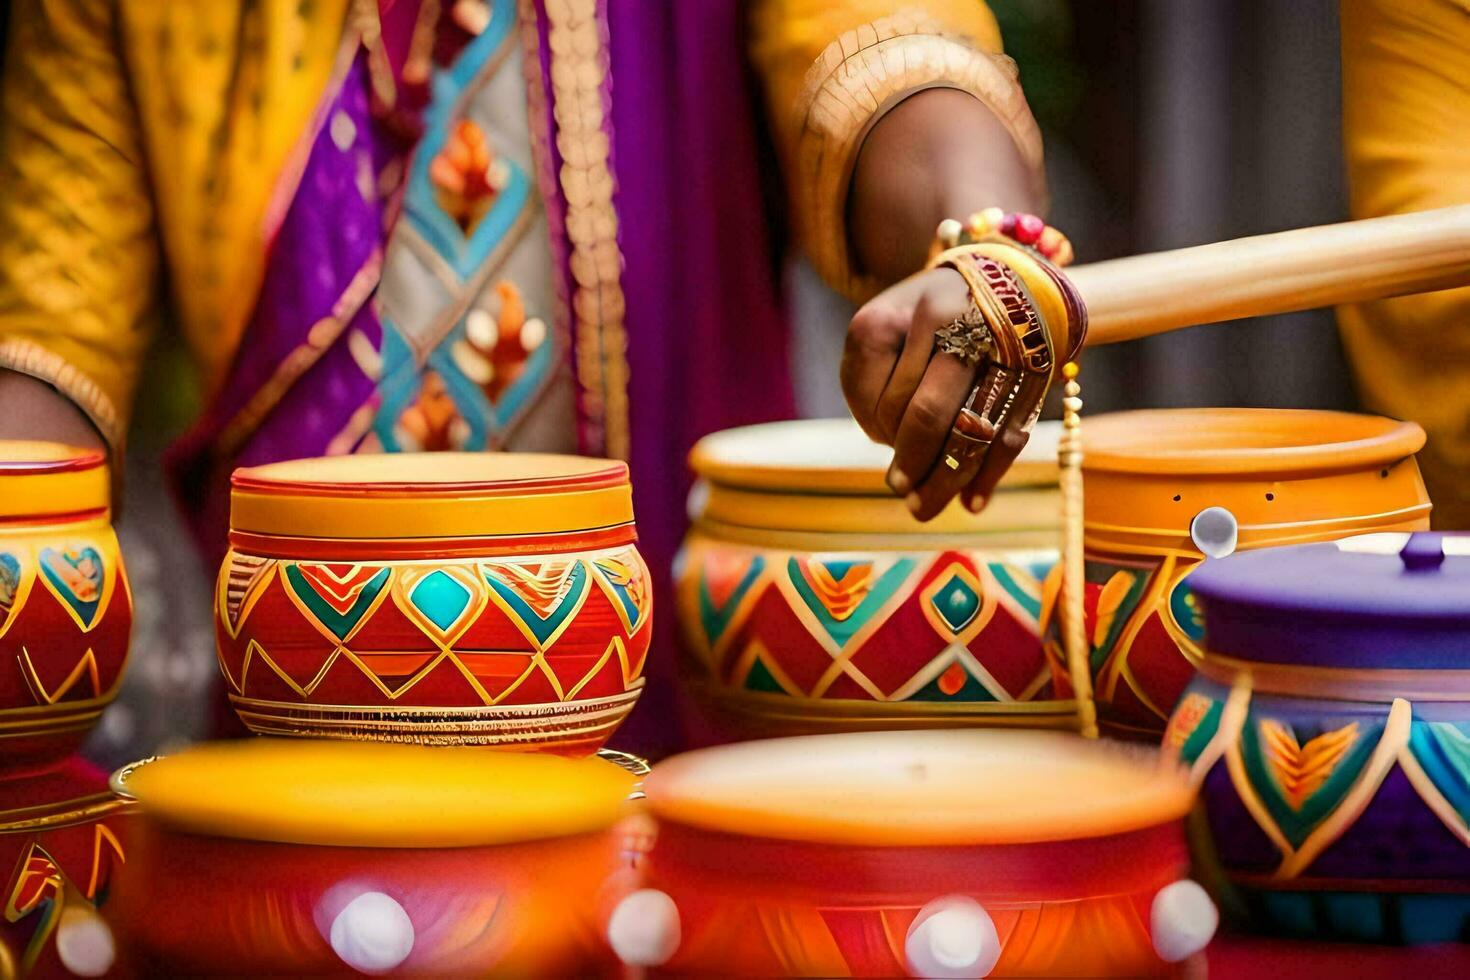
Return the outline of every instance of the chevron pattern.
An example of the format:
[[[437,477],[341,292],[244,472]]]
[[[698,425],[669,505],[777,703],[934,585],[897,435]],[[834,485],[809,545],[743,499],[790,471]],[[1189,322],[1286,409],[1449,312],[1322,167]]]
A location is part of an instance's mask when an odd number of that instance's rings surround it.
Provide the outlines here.
[[[1039,553],[1014,556],[952,551],[935,554],[851,553],[797,554],[742,547],[696,537],[687,543],[676,588],[688,655],[709,680],[732,690],[801,698],[885,702],[996,703],[1044,698],[1050,676],[1040,639],[1041,583],[1055,556]]]
[[[620,697],[638,688],[651,634],[651,593],[646,566],[633,548],[575,557],[441,561],[431,564],[281,563],[281,574],[270,575],[257,560],[233,554],[227,559],[217,632],[221,667],[237,701],[287,705],[480,707],[555,704]]]

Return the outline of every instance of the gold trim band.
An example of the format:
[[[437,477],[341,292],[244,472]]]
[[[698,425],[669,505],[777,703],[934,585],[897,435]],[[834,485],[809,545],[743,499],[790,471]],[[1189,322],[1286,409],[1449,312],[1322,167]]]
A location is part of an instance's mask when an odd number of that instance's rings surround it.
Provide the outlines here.
[[[1266,694],[1316,699],[1329,698],[1390,704],[1398,697],[1412,701],[1459,702],[1470,698],[1470,670],[1431,670],[1324,667],[1247,661],[1207,651],[1198,667],[1199,673],[1217,683],[1230,686],[1242,675],[1248,677],[1253,691]]]

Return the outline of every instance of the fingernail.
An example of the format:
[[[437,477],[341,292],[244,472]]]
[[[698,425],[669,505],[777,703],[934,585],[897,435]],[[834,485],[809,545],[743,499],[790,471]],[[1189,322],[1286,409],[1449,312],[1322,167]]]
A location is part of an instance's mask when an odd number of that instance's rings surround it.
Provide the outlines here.
[[[988,502],[987,498],[982,495],[975,495],[967,504],[968,508],[972,513],[977,514],[984,510]]]
[[[922,500],[920,496],[917,492],[911,492],[905,498],[905,503],[909,510],[917,516],[922,506]]]
[[[901,496],[907,495],[911,489],[911,482],[907,475],[895,467],[891,467],[887,475],[887,483],[894,493]]]

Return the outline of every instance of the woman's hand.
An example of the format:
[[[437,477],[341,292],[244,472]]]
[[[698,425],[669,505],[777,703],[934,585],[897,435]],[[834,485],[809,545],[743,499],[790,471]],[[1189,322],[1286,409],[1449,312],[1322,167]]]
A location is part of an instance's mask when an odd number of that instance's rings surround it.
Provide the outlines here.
[[[896,449],[886,481],[922,522],[934,518],[956,495],[974,513],[984,508],[999,480],[1027,442],[1028,434],[1017,427],[1003,427],[981,460],[970,458],[953,467],[944,459],[952,428],[983,366],[969,366],[957,355],[935,351],[935,333],[970,309],[970,292],[963,278],[955,270],[943,268],[922,272],[890,287],[859,309],[850,324],[841,369],[842,387],[850,411],[869,437]]]
[[[952,469],[942,461],[952,425],[974,386],[981,366],[969,367],[953,354],[935,354],[935,332],[969,310],[969,292],[961,274],[948,268],[921,272],[894,284],[862,307],[850,323],[841,370],[843,388],[850,410],[869,437],[896,448],[888,483],[922,521],[934,518],[957,494],[972,511],[983,509],[998,481],[1026,441],[1025,433],[1001,431],[981,463],[970,461]],[[855,167],[849,205],[849,223],[858,260],[866,272],[890,282],[921,266],[940,219],[959,218],[988,206],[1033,213],[1041,207],[1033,177],[1004,126],[984,104],[965,93],[935,88],[913,95],[883,116],[865,140]]]

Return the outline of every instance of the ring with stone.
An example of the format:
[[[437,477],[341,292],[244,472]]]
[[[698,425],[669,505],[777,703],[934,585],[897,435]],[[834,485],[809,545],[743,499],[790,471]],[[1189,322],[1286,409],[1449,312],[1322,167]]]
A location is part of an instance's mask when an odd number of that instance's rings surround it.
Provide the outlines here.
[[[981,310],[972,302],[966,312],[939,329],[935,335],[936,350],[940,353],[949,354],[956,357],[969,367],[979,364],[994,347],[994,338]]]

